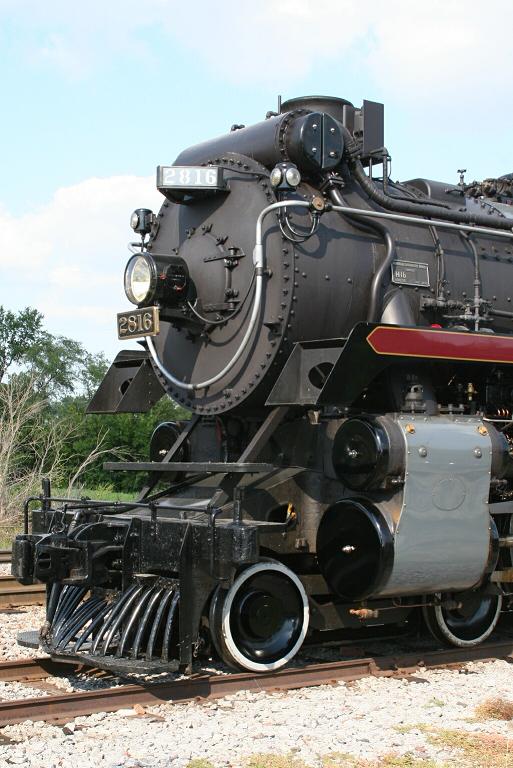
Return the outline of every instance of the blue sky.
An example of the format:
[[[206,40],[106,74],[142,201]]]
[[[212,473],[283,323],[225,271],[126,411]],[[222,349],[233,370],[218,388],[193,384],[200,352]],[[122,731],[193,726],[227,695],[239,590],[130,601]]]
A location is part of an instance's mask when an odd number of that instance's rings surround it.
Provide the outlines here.
[[[467,178],[482,178],[513,171],[512,142],[513,100],[511,85],[513,50],[510,41],[513,4],[499,0],[479,4],[473,0],[435,0],[422,4],[404,0],[263,0],[257,3],[160,0],[90,0],[87,4],[48,0],[0,0],[0,61],[2,80],[0,203],[0,303],[14,309],[30,304],[44,312],[48,329],[81,340],[90,351],[105,351],[111,358],[119,348],[115,331],[115,313],[127,305],[121,285],[131,231],[128,225],[131,209],[143,205],[158,209],[160,198],[153,185],[156,164],[171,162],[184,147],[226,131],[235,122],[248,124],[263,118],[281,93],[284,98],[311,93],[339,95],[359,104],[365,98],[385,102],[386,142],[393,159],[392,176],[403,179],[419,176],[456,181],[458,168],[468,168]]]

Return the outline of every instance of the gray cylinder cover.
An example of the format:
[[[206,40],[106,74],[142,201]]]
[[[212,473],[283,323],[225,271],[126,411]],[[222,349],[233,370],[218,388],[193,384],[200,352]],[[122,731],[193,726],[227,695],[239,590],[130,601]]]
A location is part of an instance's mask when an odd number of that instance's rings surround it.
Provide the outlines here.
[[[397,418],[406,446],[406,466],[404,492],[398,518],[393,521],[395,544],[394,565],[388,581],[380,592],[380,596],[416,594],[468,589],[479,583],[488,563],[490,539],[490,518],[488,508],[491,462],[491,439],[481,420],[470,417],[430,417],[405,415]]]

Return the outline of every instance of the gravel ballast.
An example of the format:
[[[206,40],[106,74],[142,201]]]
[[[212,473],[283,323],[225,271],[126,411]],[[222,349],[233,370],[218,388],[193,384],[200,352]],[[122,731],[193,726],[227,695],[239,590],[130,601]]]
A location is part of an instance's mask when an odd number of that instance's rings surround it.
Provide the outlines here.
[[[509,721],[475,719],[475,708],[491,696],[513,701],[513,664],[498,660],[485,663],[471,663],[459,670],[422,670],[408,678],[366,678],[351,684],[339,684],[273,694],[242,692],[214,701],[177,705],[164,703],[152,707],[123,710],[109,714],[104,713],[78,718],[63,726],[29,722],[6,727],[0,731],[0,766],[18,765],[33,768],[54,768],[71,765],[75,768],[185,768],[192,759],[208,759],[215,767],[244,766],[252,754],[261,753],[290,755],[316,768],[321,767],[323,756],[332,753],[347,753],[360,758],[373,759],[386,754],[411,755],[419,759],[447,760],[451,766],[461,764],[457,755],[447,747],[430,743],[425,726],[472,733],[495,734],[510,739],[513,756],[513,724]],[[24,613],[0,614],[0,654],[3,659],[19,657],[23,650],[15,646],[14,638],[18,629],[36,627],[42,616],[42,608],[28,608]],[[45,691],[15,683],[0,685],[0,699],[49,695]],[[78,676],[49,682],[63,690],[84,689],[113,683]]]
[[[18,632],[35,629],[40,627],[44,621],[45,614],[45,610],[44,606],[28,606],[0,612],[0,661],[21,658],[25,658],[37,656],[41,656],[41,652],[34,649],[22,647],[17,644],[16,639]]]

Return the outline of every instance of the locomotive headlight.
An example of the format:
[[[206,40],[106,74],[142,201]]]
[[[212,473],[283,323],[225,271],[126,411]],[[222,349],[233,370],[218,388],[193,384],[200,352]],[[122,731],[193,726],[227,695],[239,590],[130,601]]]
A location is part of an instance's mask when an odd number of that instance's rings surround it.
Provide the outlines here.
[[[157,281],[157,272],[156,265],[152,257],[148,253],[142,254],[135,254],[128,262],[125,270],[124,281],[125,292],[129,301],[136,305],[140,305],[152,299],[154,295]]]

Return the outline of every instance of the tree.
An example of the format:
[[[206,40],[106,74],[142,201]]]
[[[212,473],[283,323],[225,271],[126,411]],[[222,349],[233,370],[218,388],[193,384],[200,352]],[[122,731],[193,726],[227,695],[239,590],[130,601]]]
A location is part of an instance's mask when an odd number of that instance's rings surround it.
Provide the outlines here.
[[[28,307],[15,313],[0,306],[0,381],[15,368],[17,375],[24,371],[29,376],[32,387],[40,396],[55,400],[67,395],[85,392],[90,398],[108,366],[107,361],[103,354],[94,355],[87,352],[81,343],[64,336],[52,334],[42,328],[43,316],[36,310]]]
[[[89,403],[98,388],[108,369],[109,363],[106,357],[103,353],[91,354],[86,352],[81,371],[80,388]]]
[[[34,395],[34,389],[26,375],[11,375],[7,383],[0,383],[0,519],[9,519],[21,514],[23,501],[29,496],[39,492],[40,488],[40,478],[45,475],[57,482],[61,482],[65,474],[62,450],[67,444],[73,432],[74,426],[71,422],[58,421],[49,419],[46,410],[46,401]]]
[[[25,352],[23,356],[23,362],[34,383],[34,387],[40,395],[52,400],[75,392],[80,389],[84,382],[85,371],[91,357],[86,351],[81,343],[62,336],[55,336],[43,330],[34,342]]]
[[[150,438],[156,426],[163,421],[173,421],[189,418],[189,413],[166,397],[162,398],[149,412],[137,414],[126,413],[112,414],[85,414],[85,407],[88,399],[84,395],[77,397],[69,397],[59,402],[53,407],[54,417],[74,424],[75,430],[63,447],[63,460],[70,478],[75,467],[85,461],[101,445],[102,456],[94,463],[88,463],[81,474],[80,481],[88,489],[108,486],[117,491],[136,492],[144,483],[147,474],[136,472],[107,472],[103,470],[103,461],[116,460],[138,461],[148,460]]]
[[[47,473],[61,488],[77,483],[92,489],[108,485],[119,491],[136,491],[145,481],[144,473],[108,473],[103,470],[103,461],[110,459],[140,460],[148,458],[149,443],[154,428],[163,421],[188,418],[189,413],[164,397],[150,412],[141,414],[86,415],[86,407],[106,373],[108,362],[104,354],[89,354],[81,343],[65,337],[52,335],[42,327],[42,315],[30,307],[15,314],[0,307],[0,516],[8,516],[21,509],[20,499],[36,490],[41,476]]]
[[[27,354],[41,338],[43,315],[36,310],[28,307],[18,312],[13,312],[0,305],[0,383],[8,370],[12,365],[21,363]]]

